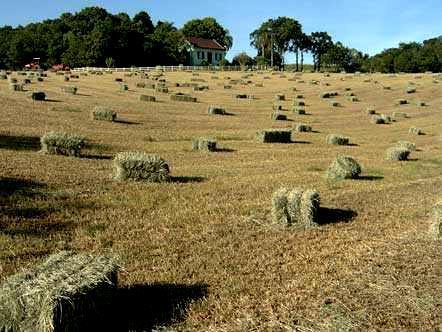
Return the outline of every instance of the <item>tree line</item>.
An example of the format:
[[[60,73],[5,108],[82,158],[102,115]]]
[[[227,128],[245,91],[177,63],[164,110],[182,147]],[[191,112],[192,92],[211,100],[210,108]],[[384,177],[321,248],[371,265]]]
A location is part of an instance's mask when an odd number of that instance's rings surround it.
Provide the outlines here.
[[[172,65],[184,64],[188,62],[185,37],[198,37],[216,40],[228,49],[232,48],[233,40],[228,30],[219,24],[214,18],[192,19],[179,28],[169,21],[158,21],[155,25],[147,12],[141,11],[131,18],[127,13],[112,14],[99,7],[88,7],[77,13],[64,13],[59,18],[16,27],[6,26],[0,28],[0,68],[19,69],[36,57],[42,58],[42,66],[48,68],[55,64],[63,63],[72,67],[93,66],[116,66],[120,67],[141,66]],[[323,31],[305,33],[300,22],[291,17],[278,17],[264,22],[250,34],[250,44],[257,50],[257,55],[252,57],[243,52],[233,58],[232,65],[272,65],[284,68],[286,54],[290,52],[295,55],[294,71],[304,70],[304,54],[312,54],[314,70],[378,72],[442,72],[442,36],[419,43],[402,43],[396,48],[387,49],[373,57],[334,41],[328,33]],[[228,61],[224,60],[222,64],[227,65]]]

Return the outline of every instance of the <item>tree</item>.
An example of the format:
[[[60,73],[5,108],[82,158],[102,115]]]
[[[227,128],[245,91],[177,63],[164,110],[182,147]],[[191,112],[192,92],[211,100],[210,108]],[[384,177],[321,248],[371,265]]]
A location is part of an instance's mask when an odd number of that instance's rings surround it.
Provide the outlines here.
[[[196,37],[208,39],[214,39],[228,50],[232,47],[233,39],[228,30],[223,27],[217,22],[215,18],[211,17],[207,17],[202,19],[194,19],[189,21],[185,23],[181,30],[182,34],[186,37]]]
[[[310,35],[311,45],[311,52],[313,53],[314,61],[314,69],[320,71],[321,69],[321,58],[333,45],[332,39],[328,34],[327,32],[315,32]]]
[[[238,54],[232,59],[232,64],[235,65],[239,65],[242,67],[243,67],[255,64],[254,63],[254,61],[246,52],[242,52]]]
[[[109,57],[105,59],[106,66],[109,68],[113,67],[114,66],[114,62],[115,62],[113,58],[111,57]]]
[[[299,44],[299,48],[301,59],[301,71],[305,70],[304,69],[304,54],[305,52],[309,52],[312,48],[312,43],[310,38],[311,37],[303,33],[300,39]]]

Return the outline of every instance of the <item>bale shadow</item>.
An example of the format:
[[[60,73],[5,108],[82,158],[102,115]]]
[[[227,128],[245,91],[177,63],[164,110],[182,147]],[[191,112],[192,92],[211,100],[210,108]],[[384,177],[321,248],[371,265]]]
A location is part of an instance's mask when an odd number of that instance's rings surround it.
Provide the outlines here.
[[[356,178],[356,180],[369,181],[376,181],[384,179],[384,176],[376,176],[370,175],[366,175],[364,176],[358,176],[360,177]]]
[[[41,146],[40,142],[40,138],[35,136],[19,136],[0,134],[0,149],[7,149],[19,151],[36,151],[40,150]]]
[[[341,209],[329,208],[320,207],[318,213],[319,217],[318,219],[318,223],[319,225],[323,225],[339,223],[345,223],[349,222],[353,219],[358,215],[356,211],[350,210],[345,210]]]
[[[236,151],[236,150],[228,148],[218,148],[214,151],[216,152],[223,153],[231,153]]]
[[[45,99],[45,102],[58,103],[62,102],[62,101],[54,99]]]
[[[138,122],[134,122],[122,119],[117,119],[112,122],[123,124],[132,125],[138,125],[142,124]]]
[[[347,146],[354,147],[359,147],[359,144],[353,143],[348,143]]]
[[[182,321],[185,319],[189,305],[194,301],[200,300],[206,297],[208,293],[208,285],[202,284],[187,285],[183,284],[158,283],[147,285],[135,285],[128,287],[117,289],[115,299],[112,310],[112,315],[107,315],[108,318],[114,317],[107,322],[110,331],[150,331],[157,326],[159,327]]]
[[[306,145],[311,144],[313,143],[306,141],[305,141],[293,141],[293,143],[298,144],[308,144]]]
[[[174,183],[198,183],[202,182],[206,180],[204,177],[196,176],[173,176],[175,177],[171,177],[171,182]]]
[[[32,196],[37,194],[36,190],[41,188],[46,187],[46,184],[30,180],[25,180],[13,178],[0,178],[0,196],[9,196],[13,194],[18,193],[24,196]]]
[[[109,160],[113,159],[113,156],[105,155],[101,155],[87,154],[83,154],[85,155],[81,155],[80,159],[98,160]]]

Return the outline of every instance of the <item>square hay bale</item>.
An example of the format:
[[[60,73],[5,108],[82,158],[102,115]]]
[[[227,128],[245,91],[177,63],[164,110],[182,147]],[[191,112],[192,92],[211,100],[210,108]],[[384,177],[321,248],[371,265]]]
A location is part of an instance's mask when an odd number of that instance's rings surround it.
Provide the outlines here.
[[[429,231],[431,238],[435,240],[441,240],[442,238],[442,201],[440,201],[434,205],[432,212],[431,221]]]
[[[155,90],[156,92],[163,93],[169,93],[169,89],[167,87],[161,86],[157,86]]]
[[[323,92],[320,94],[320,98],[326,99],[331,97],[331,96],[330,92]]]
[[[407,86],[406,93],[411,94],[416,92],[416,88],[409,86],[408,88]]]
[[[75,254],[71,252],[63,251],[52,255],[41,264],[33,268],[6,278],[0,287],[0,331],[77,331],[86,330],[106,317],[115,294],[119,267],[114,258],[103,256],[95,256],[87,254]]]
[[[405,99],[398,99],[396,102],[397,105],[404,105],[408,104],[408,101]]]
[[[24,84],[31,84],[31,79],[25,78],[27,79],[23,79],[22,82]]]
[[[248,95],[246,94],[236,94],[235,97],[237,99],[247,99],[248,97]]]
[[[29,95],[30,98],[35,101],[45,101],[46,97],[46,96],[45,92],[39,91],[33,91],[35,92],[31,92]]]
[[[318,192],[314,190],[304,190],[297,188],[290,190],[286,188],[281,188],[275,192],[272,197],[272,208],[271,212],[273,221],[288,226],[292,226],[313,227],[318,225],[318,215],[320,204],[320,197]]]
[[[348,145],[350,140],[350,138],[342,135],[336,134],[328,134],[326,138],[326,143],[332,145]]]
[[[0,74],[0,80],[6,80],[7,79],[7,75],[5,74]]]
[[[157,101],[155,100],[157,99],[153,96],[145,95],[140,95],[139,98],[140,101],[153,102]]]
[[[301,107],[305,106],[305,102],[301,100],[296,100],[293,102],[293,106],[297,107]]]
[[[24,87],[23,84],[13,83],[11,84],[9,84],[9,86],[10,90],[15,91],[20,91],[20,92],[24,91]]]
[[[360,100],[358,98],[354,96],[350,96],[349,98],[348,96],[348,101],[353,102],[357,102]]]
[[[378,115],[373,115],[370,120],[373,124],[386,124],[385,120],[382,116]]]
[[[392,147],[386,150],[386,158],[387,160],[396,161],[403,161],[407,160],[410,154],[410,150],[404,147]]]
[[[81,149],[85,146],[85,141],[84,137],[77,135],[59,132],[50,132],[42,136],[40,140],[42,148],[41,152],[48,154],[63,155],[70,156],[74,156],[78,157],[81,153]]]
[[[281,111],[283,110],[283,106],[279,104],[273,104],[272,106],[272,110],[277,111]]]
[[[226,110],[223,108],[216,106],[209,106],[208,110],[208,114],[211,115],[226,115]]]
[[[99,106],[95,106],[91,113],[91,116],[93,120],[106,121],[111,121],[111,122],[115,120],[117,116],[117,113],[105,107]]]
[[[269,130],[262,130],[258,131],[256,136],[258,141],[262,143],[291,143],[292,141],[292,135],[291,131],[287,130],[271,129],[267,129]]]
[[[124,92],[129,90],[129,88],[127,84],[121,84],[120,87],[120,91]]]
[[[422,101],[416,101],[416,106],[419,107],[425,107],[426,105],[426,103]]]
[[[310,132],[312,131],[312,127],[305,124],[299,123],[294,126],[294,130],[298,132]]]
[[[43,82],[44,81],[43,77],[37,77],[37,81],[39,82]]]
[[[137,88],[146,88],[146,83],[142,82],[138,82],[136,85]]]
[[[417,135],[423,135],[423,133],[422,129],[415,127],[410,127],[409,132],[410,134]]]
[[[340,107],[341,106],[339,102],[335,101],[333,101],[329,104],[333,107]]]
[[[195,97],[193,97],[188,94],[180,93],[175,93],[169,96],[172,101],[190,102],[197,102],[197,98]]]
[[[209,90],[209,86],[207,85],[200,85],[196,86],[192,89],[195,91],[204,91]]]
[[[380,116],[383,120],[385,124],[388,124],[392,122],[392,120],[391,116],[385,114],[381,114]]]
[[[9,77],[8,81],[10,84],[14,84],[18,82],[19,81],[15,78]]]
[[[232,89],[232,86],[230,85],[224,85],[223,88],[227,90],[228,89]]]
[[[114,159],[114,168],[115,172],[114,177],[117,180],[132,180],[152,182],[166,182],[170,180],[170,170],[168,164],[159,155],[149,154],[142,152],[123,152],[117,154]]]
[[[357,161],[353,157],[349,156],[338,156],[332,163],[329,167],[326,172],[326,178],[334,180],[353,179],[358,178],[361,172],[361,167]]]
[[[69,76],[64,76],[64,81],[67,82],[70,80]]]
[[[304,107],[299,107],[295,106],[294,108],[293,106],[292,112],[299,115],[305,115],[306,113],[306,111]]]
[[[280,101],[284,101],[285,99],[285,95],[283,94],[276,94],[275,96],[275,100]]]
[[[192,139],[192,150],[196,151],[200,151],[213,152],[217,150],[217,143],[215,139],[211,138],[206,138],[202,137],[200,138],[196,138]]]
[[[63,92],[74,95],[76,95],[78,91],[78,88],[75,86],[65,86],[61,88]]]
[[[285,121],[287,120],[287,116],[281,113],[276,111],[277,112],[272,112],[271,117],[272,120],[279,121]]]
[[[376,114],[376,110],[375,107],[371,106],[369,106],[368,108],[367,106],[366,112],[368,115],[372,115]]]

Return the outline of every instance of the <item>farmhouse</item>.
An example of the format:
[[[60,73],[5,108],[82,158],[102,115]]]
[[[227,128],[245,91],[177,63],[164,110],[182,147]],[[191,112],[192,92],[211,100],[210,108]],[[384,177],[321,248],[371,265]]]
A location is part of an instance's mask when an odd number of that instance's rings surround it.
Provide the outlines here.
[[[212,65],[218,65],[221,60],[225,59],[226,53],[226,48],[224,47],[215,40],[193,37],[186,37],[189,64],[195,66],[201,65],[205,63]]]

